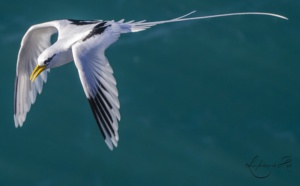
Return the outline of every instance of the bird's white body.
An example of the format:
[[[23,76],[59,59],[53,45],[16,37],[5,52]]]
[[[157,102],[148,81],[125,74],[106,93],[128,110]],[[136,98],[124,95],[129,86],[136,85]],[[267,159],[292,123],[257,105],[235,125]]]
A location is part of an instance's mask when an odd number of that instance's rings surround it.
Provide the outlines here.
[[[23,125],[31,106],[35,101],[37,93],[41,93],[43,84],[47,79],[47,71],[52,68],[60,66],[73,61],[75,62],[84,91],[91,107],[100,130],[105,139],[106,143],[111,150],[116,145],[119,139],[118,132],[118,122],[120,119],[118,93],[116,86],[116,81],[113,75],[113,71],[107,59],[104,54],[106,49],[112,44],[117,41],[122,33],[136,32],[141,31],[156,25],[165,23],[192,20],[238,15],[245,15],[252,14],[273,16],[285,19],[285,17],[275,14],[254,12],[226,14],[210,16],[186,18],[185,17],[195,12],[192,12],[183,16],[173,19],[165,21],[149,22],[142,21],[138,22],[131,21],[127,22],[121,20],[117,22],[113,21],[92,20],[94,21],[64,20],[52,21],[35,25],[29,28],[29,29],[22,39],[21,46],[18,57],[15,86],[15,93],[14,118],[16,127]],[[51,46],[51,36],[58,32],[58,40]]]

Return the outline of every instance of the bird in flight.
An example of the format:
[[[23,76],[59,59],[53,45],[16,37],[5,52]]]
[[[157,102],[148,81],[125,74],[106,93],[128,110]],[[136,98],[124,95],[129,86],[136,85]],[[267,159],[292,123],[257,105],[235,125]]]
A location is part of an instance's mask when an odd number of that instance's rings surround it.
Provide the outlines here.
[[[67,19],[47,22],[31,26],[23,37],[17,60],[14,99],[14,119],[15,127],[22,126],[30,109],[31,105],[35,102],[37,94],[42,92],[43,83],[47,82],[47,73],[52,68],[61,66],[70,62],[74,61],[86,96],[99,128],[109,149],[117,147],[119,138],[118,133],[118,121],[120,121],[120,104],[118,98],[118,91],[116,87],[116,81],[113,75],[113,71],[108,60],[105,56],[105,50],[112,44],[117,41],[121,34],[126,33],[142,31],[156,25],[167,23],[221,17],[243,15],[264,15],[287,19],[286,17],[277,14],[256,12],[232,13],[198,17],[187,17],[196,11],[194,11],[180,17],[163,21],[150,22],[142,21],[136,22],[132,21],[126,22],[122,20],[116,22],[112,20],[111,21],[95,20],[88,21]],[[57,41],[51,45],[51,35],[58,33]]]

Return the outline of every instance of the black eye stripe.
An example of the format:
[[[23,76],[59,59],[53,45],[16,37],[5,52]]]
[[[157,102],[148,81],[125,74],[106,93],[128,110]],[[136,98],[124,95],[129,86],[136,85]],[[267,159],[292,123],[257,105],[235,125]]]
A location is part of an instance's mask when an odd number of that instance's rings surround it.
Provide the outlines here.
[[[56,54],[52,55],[54,56],[48,58],[48,59],[44,61],[45,64],[49,63]]]

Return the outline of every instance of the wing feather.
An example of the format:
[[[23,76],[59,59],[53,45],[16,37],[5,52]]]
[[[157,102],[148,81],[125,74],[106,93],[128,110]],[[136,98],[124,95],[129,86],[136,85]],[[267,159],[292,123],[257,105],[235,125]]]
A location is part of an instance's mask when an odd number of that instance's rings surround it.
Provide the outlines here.
[[[120,105],[118,98],[118,91],[116,87],[116,81],[113,75],[113,71],[107,59],[104,54],[105,49],[117,40],[120,34],[120,30],[117,25],[108,25],[102,34],[93,35],[87,39],[80,41],[73,45],[72,50],[75,64],[78,70],[80,79],[85,93],[99,128],[103,136],[108,147],[112,150],[114,146],[117,147],[119,138],[118,133],[118,122],[120,119],[120,115],[119,111]]]
[[[31,82],[29,78],[31,73],[37,64],[37,59],[40,54],[47,48],[51,45],[51,35],[58,32],[57,26],[54,21],[31,26],[22,39],[21,46],[19,51],[16,72],[15,86],[14,97],[14,119],[16,127],[22,126],[27,114],[30,109],[31,105],[35,102],[37,93],[41,94],[43,85],[47,80],[47,71],[41,73],[34,82]]]

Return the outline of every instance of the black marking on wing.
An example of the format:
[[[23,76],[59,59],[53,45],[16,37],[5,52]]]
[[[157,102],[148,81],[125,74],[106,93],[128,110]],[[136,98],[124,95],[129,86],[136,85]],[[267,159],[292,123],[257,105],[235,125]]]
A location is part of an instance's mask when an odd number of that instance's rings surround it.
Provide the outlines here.
[[[88,35],[84,37],[82,41],[84,41],[94,36],[94,35],[101,34],[105,31],[106,28],[110,26],[111,25],[106,25],[106,22],[102,22],[102,23],[97,24],[93,29]]]
[[[112,125],[113,125],[113,119],[111,115],[110,110],[112,109],[112,105],[111,104],[107,99],[104,94],[103,91],[107,91],[104,87],[100,81],[98,81],[99,88],[97,88],[97,93],[94,97],[88,98],[89,103],[95,118],[97,122],[97,124],[105,140],[106,138],[105,133],[107,133],[110,138],[116,135]]]
[[[103,92],[104,91],[99,91],[100,89],[98,89],[98,94],[99,93],[100,93],[102,97],[105,101],[111,110],[113,108],[111,104],[107,99],[105,95],[104,96]],[[103,84],[98,80],[97,79],[98,86],[99,84],[102,89],[103,87],[103,90],[105,90],[107,93],[108,91],[105,86],[103,86]]]
[[[100,128],[101,133],[105,140],[106,138],[104,132],[101,126],[101,124],[98,120],[97,118],[98,114],[99,113],[96,113],[97,108],[96,107],[93,99],[88,99],[89,103],[95,119],[96,119],[99,130]]]
[[[79,25],[83,25],[94,24],[100,22],[99,20],[91,20],[89,21],[81,20],[67,19],[72,23],[70,24]]]

